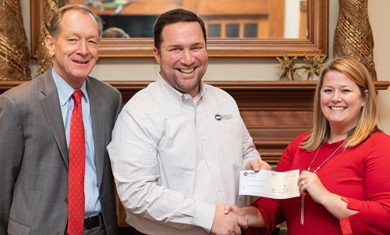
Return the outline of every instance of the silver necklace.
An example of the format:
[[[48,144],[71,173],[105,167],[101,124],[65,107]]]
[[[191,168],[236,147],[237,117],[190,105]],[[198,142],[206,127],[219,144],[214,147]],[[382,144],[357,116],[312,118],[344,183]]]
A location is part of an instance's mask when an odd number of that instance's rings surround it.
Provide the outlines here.
[[[345,139],[344,141],[329,157],[318,167],[317,168],[314,172],[315,173],[333,156],[341,147],[342,146],[343,146],[346,141]],[[304,223],[304,202],[305,198],[303,194],[302,196],[301,201],[301,224],[303,227]],[[316,158],[321,147],[322,146],[320,146],[317,151],[314,157],[309,166],[307,171],[310,171],[312,165],[315,159]],[[304,181],[301,183],[304,184]]]
[[[343,145],[346,141],[345,139],[344,141],[329,157],[314,171],[315,174],[330,158],[331,158]],[[316,158],[319,151],[321,147],[319,147],[315,155],[308,168],[308,171],[310,171],[312,165],[315,159]]]

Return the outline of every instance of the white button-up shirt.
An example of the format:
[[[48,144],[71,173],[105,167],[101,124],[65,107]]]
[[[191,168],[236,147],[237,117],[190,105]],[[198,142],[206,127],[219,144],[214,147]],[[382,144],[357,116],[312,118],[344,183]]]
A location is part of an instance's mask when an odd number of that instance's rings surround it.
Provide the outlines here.
[[[235,101],[230,95],[218,88],[202,83],[199,100],[195,104],[190,94],[182,94],[173,88],[159,75],[156,81],[137,93],[125,106],[119,116],[114,129],[112,140],[108,148],[118,193],[127,215],[126,222],[141,232],[148,234],[205,234],[210,232],[215,214],[215,205],[221,203],[244,206],[245,202],[244,196],[238,196],[239,178],[239,171],[244,168],[250,159],[261,159],[241,118]]]

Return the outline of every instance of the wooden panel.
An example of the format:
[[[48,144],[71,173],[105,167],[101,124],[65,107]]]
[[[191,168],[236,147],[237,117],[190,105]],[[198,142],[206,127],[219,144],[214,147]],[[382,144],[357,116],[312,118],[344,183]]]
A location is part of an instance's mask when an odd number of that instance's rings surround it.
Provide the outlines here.
[[[196,12],[201,15],[254,15],[269,14],[269,3],[276,0],[239,0],[241,1],[233,0],[183,0],[184,3],[188,2],[187,4],[183,4],[185,8]]]
[[[269,15],[268,19],[269,25],[269,37],[272,38],[283,38],[284,36],[284,25],[285,5],[285,0],[272,0],[271,2],[270,0],[269,11]]]
[[[117,14],[122,15],[159,15],[164,12],[172,9],[179,8],[183,8],[183,0],[163,0],[165,1],[157,0],[138,0],[134,1],[128,5],[124,6],[122,10]],[[99,7],[94,7],[91,5],[87,5],[93,13],[101,15],[112,15],[116,9],[106,9],[103,11],[100,10]],[[83,4],[86,0],[70,0],[70,3],[76,3]]]
[[[268,2],[271,0],[242,0],[238,1],[234,0],[178,0],[137,0],[123,7],[123,8],[119,13],[119,15],[159,15],[162,13],[175,8],[184,8],[195,12],[202,15],[228,15],[264,14],[268,13]],[[93,13],[100,14],[111,15],[116,9],[105,9],[101,11],[98,6],[89,5],[88,6]],[[81,4],[85,3],[85,0],[70,0],[70,3],[77,3]]]
[[[226,25],[229,24],[238,24],[239,26],[239,37],[237,38],[244,38],[244,30],[245,24],[257,24],[257,37],[260,38],[267,38],[269,34],[269,24],[267,15],[257,16],[249,15],[251,16],[245,16],[231,17],[227,16],[213,17],[203,17],[204,19],[205,27],[207,31],[210,24],[217,24],[221,26],[221,33],[220,37],[222,38],[226,38]],[[209,35],[209,32],[207,32],[207,35]]]
[[[300,21],[299,34],[299,38],[306,38],[307,36],[307,2],[308,1],[304,0],[300,2]]]
[[[286,128],[306,128],[312,126],[312,110],[302,111],[293,111],[285,110],[287,111],[261,110],[256,110],[244,111],[240,109],[240,113],[248,128],[249,129],[274,129],[278,131],[283,127]],[[281,136],[274,136],[278,138]],[[237,104],[240,105],[240,103]]]
[[[43,11],[42,7],[44,4],[44,0],[35,0],[37,1],[33,3],[35,4],[31,4],[30,11],[30,17],[31,37],[31,56],[36,55],[37,53],[39,42],[41,35],[41,31],[43,20],[43,15],[44,9]]]
[[[125,221],[126,217],[126,213],[123,206],[120,201],[119,197],[116,190],[115,191],[115,195],[116,207],[116,211],[118,219],[118,226],[121,227],[130,227]]]

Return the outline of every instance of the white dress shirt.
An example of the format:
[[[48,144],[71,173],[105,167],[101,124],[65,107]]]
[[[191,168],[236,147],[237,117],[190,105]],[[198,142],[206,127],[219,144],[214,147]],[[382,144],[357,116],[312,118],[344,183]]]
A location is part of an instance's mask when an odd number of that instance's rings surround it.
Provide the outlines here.
[[[135,94],[122,110],[115,125],[112,140],[108,148],[118,193],[127,215],[126,222],[141,232],[148,234],[208,234],[211,229],[215,212],[215,205],[221,203],[244,206],[245,202],[244,196],[238,196],[239,178],[239,171],[244,168],[250,159],[261,159],[242,120],[236,103],[230,95],[218,88],[202,83],[198,101],[195,104],[190,94],[183,94],[174,89],[159,75],[157,81]]]

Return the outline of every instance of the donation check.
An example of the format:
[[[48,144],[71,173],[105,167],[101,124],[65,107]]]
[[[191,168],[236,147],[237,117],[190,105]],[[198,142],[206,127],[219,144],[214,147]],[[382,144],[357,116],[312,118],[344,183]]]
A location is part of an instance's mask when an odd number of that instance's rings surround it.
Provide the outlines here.
[[[297,184],[298,179],[299,175],[299,169],[285,172],[277,172],[263,169],[256,173],[252,170],[240,171],[240,176],[239,195],[245,195],[258,196],[276,199],[285,199],[300,196],[299,192],[299,188]]]

